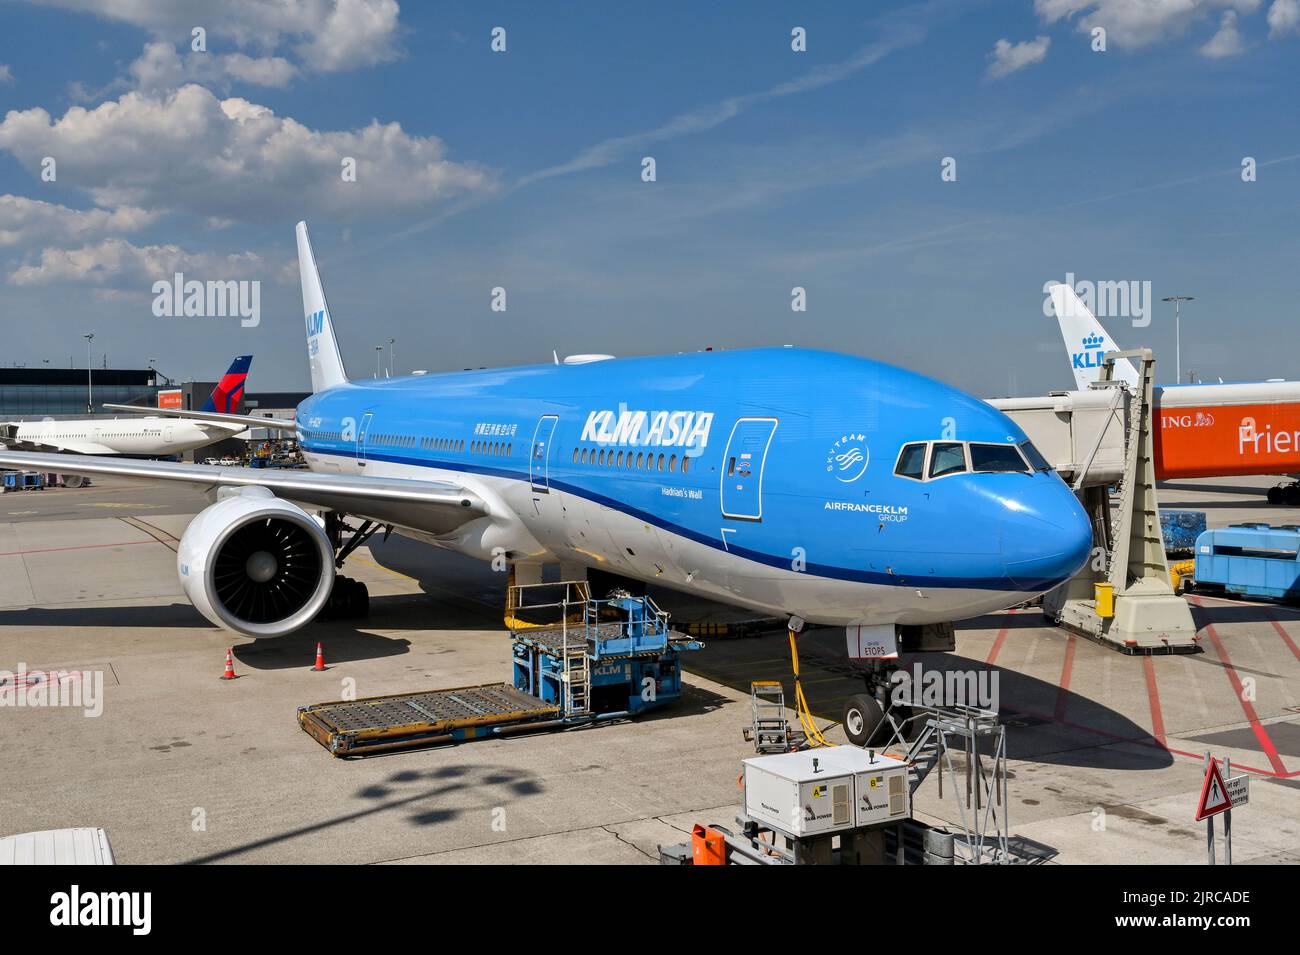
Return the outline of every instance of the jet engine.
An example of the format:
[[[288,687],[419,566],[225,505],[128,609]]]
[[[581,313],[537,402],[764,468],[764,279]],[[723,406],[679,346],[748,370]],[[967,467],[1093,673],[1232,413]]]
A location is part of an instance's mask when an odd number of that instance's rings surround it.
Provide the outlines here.
[[[253,487],[239,490],[203,510],[187,527],[177,552],[178,572],[186,596],[207,619],[218,626],[252,637],[271,637],[289,634],[311,621],[326,604],[335,580],[334,550],[321,525],[305,511],[291,503],[276,498],[265,488]]]

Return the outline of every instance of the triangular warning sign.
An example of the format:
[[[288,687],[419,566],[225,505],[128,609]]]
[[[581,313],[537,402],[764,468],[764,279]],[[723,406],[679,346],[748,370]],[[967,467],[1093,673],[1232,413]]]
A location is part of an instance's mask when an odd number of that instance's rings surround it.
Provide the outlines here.
[[[1218,766],[1217,760],[1211,759],[1205,778],[1195,820],[1200,821],[1210,816],[1231,808],[1232,804]]]

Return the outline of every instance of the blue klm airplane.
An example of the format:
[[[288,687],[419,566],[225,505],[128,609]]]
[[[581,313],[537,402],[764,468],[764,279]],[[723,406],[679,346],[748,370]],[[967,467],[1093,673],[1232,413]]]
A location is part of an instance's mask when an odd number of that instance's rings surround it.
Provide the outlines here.
[[[1068,579],[1085,561],[1093,541],[1089,520],[1076,498],[1012,421],[983,401],[923,376],[863,358],[801,349],[763,349],[624,359],[578,355],[562,363],[359,381],[346,376],[304,223],[297,235],[313,393],[290,422],[192,411],[188,415],[295,430],[311,471],[273,471],[161,463],[0,453],[0,465],[183,481],[216,489],[218,500],[193,520],[178,551],[178,570],[187,595],[209,621],[254,637],[284,635],[309,623],[331,598],[346,603],[360,586],[335,575],[336,555],[346,557],[340,518],[346,515],[469,555],[534,570],[546,563],[592,569],[633,583],[648,581],[795,620],[846,627],[851,656],[893,656],[899,635],[1020,604]],[[297,504],[326,509],[322,523]]]

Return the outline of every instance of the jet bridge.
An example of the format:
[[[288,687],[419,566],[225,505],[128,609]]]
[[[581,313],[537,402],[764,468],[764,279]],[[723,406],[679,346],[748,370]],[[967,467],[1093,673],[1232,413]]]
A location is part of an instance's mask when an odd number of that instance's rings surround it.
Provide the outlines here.
[[[1093,557],[1074,577],[1043,598],[1043,611],[1060,625],[1129,654],[1197,652],[1197,633],[1186,601],[1174,593],[1161,535],[1154,467],[1154,359],[1149,348],[1104,355],[1101,378],[1089,391],[1056,393],[1040,398],[995,399],[989,402],[1017,422],[1049,462],[1078,493],[1092,519],[1094,534]],[[1131,390],[1114,377],[1115,361],[1126,358],[1136,359],[1140,367],[1138,388]]]

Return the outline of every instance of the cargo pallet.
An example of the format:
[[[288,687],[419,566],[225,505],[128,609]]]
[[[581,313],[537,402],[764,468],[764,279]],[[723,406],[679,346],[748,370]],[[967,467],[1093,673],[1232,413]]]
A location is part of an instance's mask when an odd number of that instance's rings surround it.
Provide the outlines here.
[[[581,588],[579,601],[568,600],[573,584],[524,585],[524,587],[566,587],[566,597],[553,604],[529,606],[533,616],[540,607],[558,611],[560,624],[538,625],[510,616],[513,682],[458,687],[316,704],[298,708],[298,721],[303,730],[336,757],[349,757],[549,730],[561,730],[636,715],[676,700],[681,694],[680,651],[700,648],[702,643],[669,628],[667,614],[659,610],[650,598],[616,595],[606,600],[591,600]],[[512,595],[511,610],[524,603]]]

